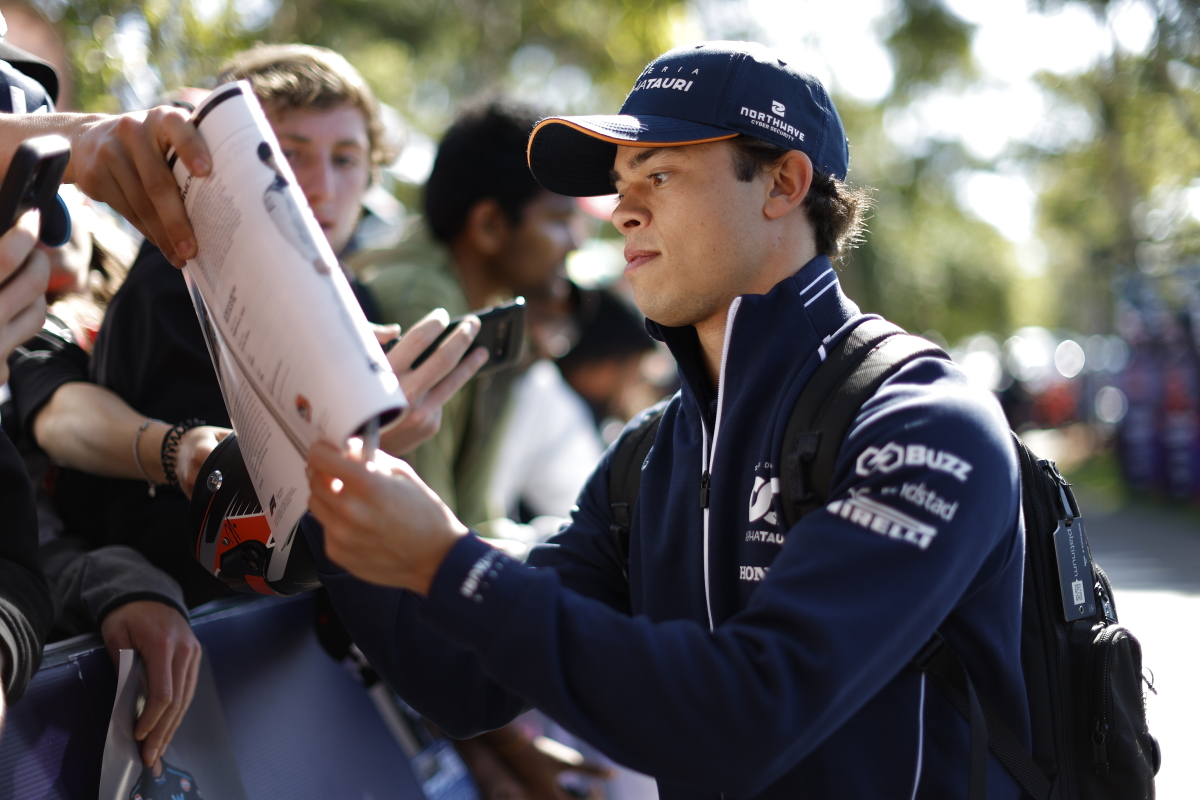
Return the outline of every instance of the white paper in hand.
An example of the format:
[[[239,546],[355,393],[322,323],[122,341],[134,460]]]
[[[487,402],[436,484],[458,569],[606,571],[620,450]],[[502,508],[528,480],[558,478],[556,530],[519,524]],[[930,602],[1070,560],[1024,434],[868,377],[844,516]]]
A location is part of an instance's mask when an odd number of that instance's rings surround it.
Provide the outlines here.
[[[172,164],[200,250],[184,271],[246,464],[275,539],[284,538],[270,564],[268,580],[280,578],[291,542],[287,537],[307,507],[308,491],[304,468],[309,447],[320,438],[343,442],[369,421],[404,409],[407,405],[396,378],[310,208],[248,83],[239,82],[217,87],[192,118],[212,157],[212,173],[203,179],[190,176],[181,161]]]

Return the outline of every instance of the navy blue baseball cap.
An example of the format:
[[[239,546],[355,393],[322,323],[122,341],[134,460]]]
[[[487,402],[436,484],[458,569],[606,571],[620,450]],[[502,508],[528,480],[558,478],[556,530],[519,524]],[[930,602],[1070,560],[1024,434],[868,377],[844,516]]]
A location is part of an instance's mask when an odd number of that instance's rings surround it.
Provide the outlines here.
[[[823,85],[816,78],[796,69],[760,43],[716,41],[676,48],[653,60],[638,78],[617,115],[548,117],[536,125],[528,143],[528,163],[537,181],[548,190],[570,196],[606,195],[614,191],[610,176],[618,145],[648,148],[707,143],[747,135],[788,149],[804,151],[817,170],[844,181],[849,166],[848,142],[838,112]]]

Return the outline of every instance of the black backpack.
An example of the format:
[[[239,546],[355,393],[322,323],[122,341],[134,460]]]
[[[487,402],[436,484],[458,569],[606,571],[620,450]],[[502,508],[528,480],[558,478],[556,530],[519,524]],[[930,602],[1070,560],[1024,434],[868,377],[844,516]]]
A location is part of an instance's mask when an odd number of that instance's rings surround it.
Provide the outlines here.
[[[957,653],[936,633],[910,664],[925,673],[969,724],[971,735],[969,800],[985,799],[988,748],[1033,800],[1151,800],[1160,760],[1159,744],[1149,732],[1145,717],[1140,643],[1119,623],[1111,586],[1103,570],[1093,561],[1072,489],[1051,461],[1038,458],[1013,434],[1020,464],[1026,547],[1021,646],[1032,731],[1031,753],[986,700],[977,693]],[[799,396],[786,430],[781,467],[781,500],[788,530],[803,516],[825,504],[840,444],[863,403],[891,376],[912,360],[922,357],[950,358],[942,349],[883,320],[866,320],[832,347]],[[611,531],[627,570],[630,526],[640,483],[640,469],[652,447],[661,417],[661,408],[628,434],[615,452],[610,470]],[[1056,547],[1067,553],[1061,575]]]

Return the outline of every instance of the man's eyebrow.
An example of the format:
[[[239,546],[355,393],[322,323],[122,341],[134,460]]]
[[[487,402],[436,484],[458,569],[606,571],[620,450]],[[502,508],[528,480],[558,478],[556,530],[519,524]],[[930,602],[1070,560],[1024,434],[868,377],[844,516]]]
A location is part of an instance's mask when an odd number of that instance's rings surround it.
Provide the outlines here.
[[[649,159],[669,148],[661,147],[654,147],[640,150],[629,158],[626,163],[626,167],[629,171],[635,169]],[[610,179],[614,185],[619,180],[620,176],[616,169],[610,170]]]

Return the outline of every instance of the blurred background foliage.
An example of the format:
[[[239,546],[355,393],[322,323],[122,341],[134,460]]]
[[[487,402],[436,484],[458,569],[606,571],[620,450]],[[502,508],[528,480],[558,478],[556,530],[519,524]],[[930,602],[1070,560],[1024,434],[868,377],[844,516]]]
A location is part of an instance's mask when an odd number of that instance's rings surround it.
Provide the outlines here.
[[[1116,44],[1085,70],[1066,75],[1045,71],[1035,76],[1050,109],[1075,122],[1067,135],[1013,143],[985,158],[956,138],[930,133],[909,142],[893,133],[937,93],[968,93],[988,86],[978,67],[976,25],[955,10],[966,0],[886,0],[874,30],[892,65],[890,89],[869,100],[842,92],[837,97],[852,143],[851,181],[876,189],[868,239],[840,268],[849,291],[867,311],[877,311],[910,329],[952,342],[984,329],[1003,336],[1025,324],[1068,327],[1085,335],[1114,330],[1113,286],[1132,275],[1167,281],[1200,250],[1196,217],[1188,203],[1200,165],[1200,0],[1032,0],[1036,13],[1052,14],[1083,5],[1103,28],[1118,6],[1143,5],[1154,25],[1147,47],[1134,53]],[[28,0],[62,36],[75,78],[69,108],[108,111],[146,107],[172,86],[205,85],[224,57],[257,41],[304,41],[328,46],[344,54],[362,70],[411,144],[393,174],[396,193],[410,205],[437,138],[463,101],[497,89],[559,112],[612,112],[646,61],[672,46],[705,38],[787,38],[753,13],[753,0],[192,0]],[[1019,175],[1035,196],[1033,236],[1016,243],[964,203],[964,181],[994,174]],[[20,0],[3,0],[5,15],[21,12]]]

